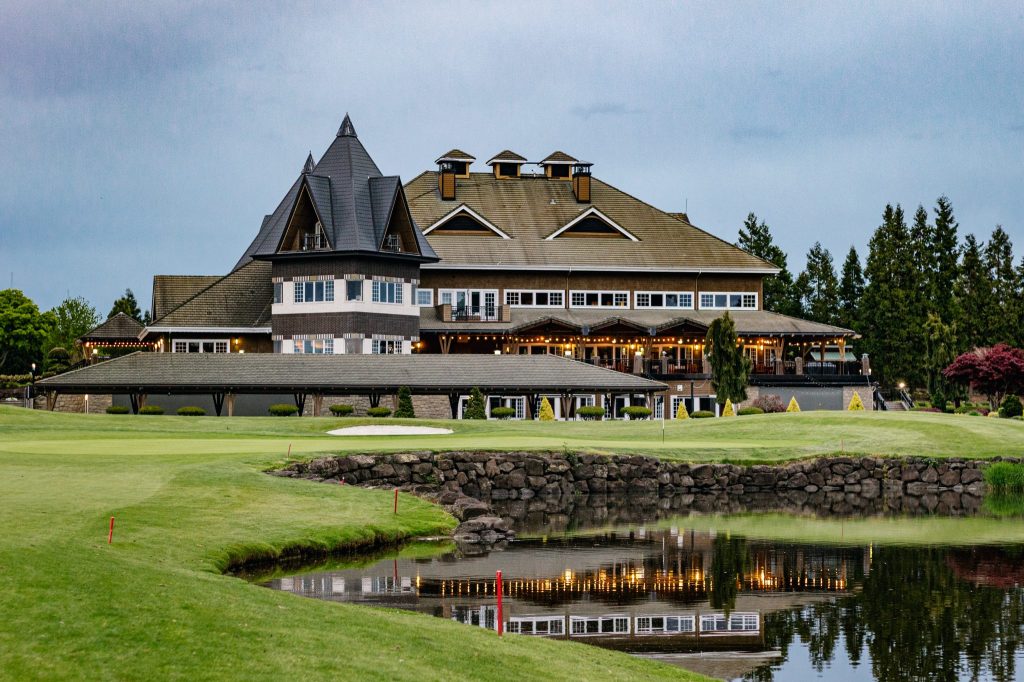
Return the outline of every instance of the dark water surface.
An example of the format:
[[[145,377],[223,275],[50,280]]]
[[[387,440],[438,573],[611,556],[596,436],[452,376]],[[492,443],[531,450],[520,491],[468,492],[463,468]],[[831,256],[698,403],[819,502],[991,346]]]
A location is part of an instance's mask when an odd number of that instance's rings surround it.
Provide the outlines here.
[[[819,519],[779,515],[686,516],[652,508],[595,509],[580,507],[567,514],[537,514],[520,518],[521,539],[491,551],[445,543],[418,543],[388,554],[340,561],[288,575],[249,576],[270,587],[315,598],[413,610],[479,627],[497,628],[495,572],[501,569],[504,579],[504,630],[516,635],[571,639],[648,657],[728,680],[988,680],[1002,682],[1024,678],[1024,519],[1019,518],[925,518]]]

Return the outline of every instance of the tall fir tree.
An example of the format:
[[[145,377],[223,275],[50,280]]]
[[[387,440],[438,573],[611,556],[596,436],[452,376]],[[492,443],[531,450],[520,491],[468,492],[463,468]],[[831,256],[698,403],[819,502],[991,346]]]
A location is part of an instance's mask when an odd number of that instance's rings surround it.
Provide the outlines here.
[[[991,284],[992,296],[986,315],[988,328],[985,345],[994,345],[1000,343],[1013,344],[1018,334],[1016,320],[1017,298],[1017,274],[1014,267],[1012,242],[1002,226],[997,225],[985,248],[985,265],[988,270]]]
[[[716,318],[709,326],[705,341],[707,355],[711,366],[712,386],[716,392],[716,401],[723,406],[727,401],[740,402],[747,399],[746,389],[752,364],[739,345],[734,321],[726,311],[722,317]]]
[[[1020,264],[1017,269],[1017,284],[1016,289],[1017,295],[1015,315],[1017,332],[1014,344],[1018,347],[1024,348],[1024,257],[1022,257]]]
[[[135,296],[132,290],[127,288],[123,297],[116,299],[108,315],[108,319],[121,312],[142,323],[142,314]]]
[[[798,299],[793,290],[793,277],[788,269],[786,253],[774,242],[769,227],[762,219],[759,223],[757,216],[751,211],[739,232],[737,246],[748,252],[773,264],[781,270],[779,274],[763,278],[763,309],[784,314],[799,316],[801,312]]]
[[[958,312],[957,326],[958,330],[958,351],[964,351],[987,345],[989,333],[987,320],[993,296],[991,282],[984,260],[984,248],[973,234],[967,234],[965,241],[959,274],[955,286],[955,290]]]
[[[883,222],[875,231],[870,241],[865,270],[867,281],[863,299],[861,328],[865,349],[871,358],[874,374],[882,384],[892,385],[904,380],[911,385],[921,385],[923,378],[920,368],[919,348],[913,347],[907,312],[910,304],[913,274],[908,265],[910,250],[910,237],[901,207],[887,205],[883,214]]]
[[[931,234],[931,243],[930,247],[932,266],[931,280],[927,288],[927,292],[932,308],[945,325],[953,325],[959,314],[957,302],[954,292],[959,273],[959,263],[960,253],[958,231],[959,226],[955,218],[952,205],[947,197],[941,195],[936,201],[934,225]]]
[[[934,230],[928,221],[928,213],[920,204],[914,214],[914,218],[909,230],[908,255],[904,271],[908,278],[907,299],[908,308],[905,312],[905,321],[909,342],[917,349],[925,348],[924,328],[928,313],[931,309],[930,289],[934,280],[934,258],[931,250]],[[925,373],[921,372],[914,381],[926,381]]]
[[[864,274],[856,248],[852,245],[843,264],[839,287],[839,317],[838,324],[849,329],[858,330],[860,318],[860,308],[864,292],[865,285]]]
[[[815,243],[807,254],[807,263],[806,268],[799,278],[804,314],[812,320],[828,324],[837,324],[839,319],[839,285],[830,251],[822,246],[819,241]]]

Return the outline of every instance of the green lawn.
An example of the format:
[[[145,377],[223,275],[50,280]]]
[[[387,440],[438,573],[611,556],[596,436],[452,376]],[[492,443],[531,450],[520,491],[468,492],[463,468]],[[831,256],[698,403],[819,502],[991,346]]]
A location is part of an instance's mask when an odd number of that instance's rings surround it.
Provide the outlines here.
[[[329,451],[476,448],[584,449],[611,452],[642,452],[695,460],[766,461],[836,452],[977,456],[1024,454],[1024,423],[1003,420],[924,414],[887,415],[815,413],[669,423],[663,443],[660,423],[447,423],[457,430],[452,436],[338,439],[323,432],[358,419],[201,418],[61,415],[0,407],[0,666],[0,678],[252,678],[257,677],[451,679],[685,677],[678,669],[583,645],[493,634],[428,617],[310,600],[266,590],[220,574],[221,569],[240,556],[277,556],[299,548],[331,548],[443,532],[453,521],[435,507],[405,495],[394,517],[389,493],[269,477],[261,471],[292,456]],[[116,515],[115,544],[106,545],[107,521]]]

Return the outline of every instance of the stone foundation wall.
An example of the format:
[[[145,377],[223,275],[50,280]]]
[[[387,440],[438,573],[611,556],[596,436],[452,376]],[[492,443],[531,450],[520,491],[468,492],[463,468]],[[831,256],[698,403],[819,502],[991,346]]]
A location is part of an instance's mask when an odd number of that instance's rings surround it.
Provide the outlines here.
[[[375,455],[330,456],[288,466],[274,475],[379,487],[397,487],[428,496],[436,496],[441,504],[451,505],[464,498],[487,501],[572,499],[581,496],[647,496],[664,500],[687,496],[706,505],[720,504],[722,500],[783,501],[795,508],[823,509],[835,513],[861,511],[866,507],[882,510],[937,510],[946,514],[977,509],[986,487],[982,471],[990,462],[964,459],[930,460],[921,458],[833,457],[775,465],[692,464],[664,461],[653,457],[580,454],[511,452],[507,453],[470,452],[422,453]]]
[[[57,396],[54,412],[86,413],[86,402],[85,395],[73,394],[62,394]],[[113,396],[109,394],[90,394],[88,398],[88,413],[93,414],[105,413],[107,407],[112,406]],[[45,395],[39,395],[34,398],[34,409],[47,410]]]

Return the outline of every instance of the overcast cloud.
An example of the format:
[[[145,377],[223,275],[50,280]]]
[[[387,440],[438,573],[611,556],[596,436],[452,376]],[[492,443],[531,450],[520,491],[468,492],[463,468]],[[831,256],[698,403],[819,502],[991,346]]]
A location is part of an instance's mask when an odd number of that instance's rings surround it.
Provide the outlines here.
[[[411,179],[452,146],[468,151],[482,162],[505,147],[537,160],[557,148],[592,162],[597,176],[665,210],[687,210],[693,222],[732,242],[749,210],[766,219],[798,270],[811,243],[821,239],[840,263],[851,244],[862,252],[886,202],[931,206],[941,193],[951,197],[963,231],[986,236],[1001,222],[1024,255],[1024,4],[982,3],[761,3],[380,3],[238,4],[8,2],[0,6],[0,289],[13,282],[46,309],[70,294],[87,296],[104,314],[122,289],[130,286],[148,308],[153,274],[216,274],[228,271],[299,172],[308,151],[319,157],[348,111],[362,141],[383,171]]]

